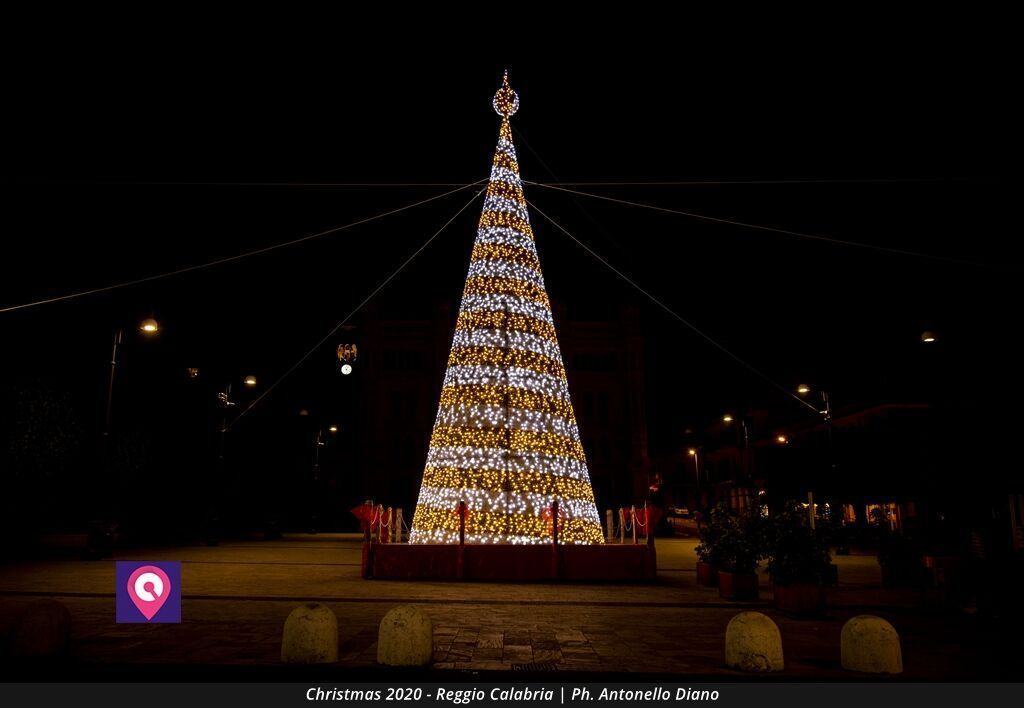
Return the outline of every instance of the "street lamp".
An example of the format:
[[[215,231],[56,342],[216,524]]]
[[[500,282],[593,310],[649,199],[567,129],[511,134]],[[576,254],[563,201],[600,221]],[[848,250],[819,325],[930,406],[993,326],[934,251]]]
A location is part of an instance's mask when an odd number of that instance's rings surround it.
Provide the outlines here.
[[[696,482],[697,482],[699,486],[700,478],[699,450],[695,447],[692,447],[687,450],[687,453],[693,458],[694,462]]]
[[[827,421],[831,421],[831,412],[830,397],[828,391],[822,390],[819,391],[824,407],[819,412]],[[799,384],[796,389],[797,393],[802,396],[805,396],[812,392],[812,387],[806,384]]]
[[[243,380],[243,384],[248,387],[255,387],[257,384],[257,378],[252,375],[246,375]]]
[[[339,429],[337,425],[330,425],[328,429],[330,433],[335,434],[337,433]]]
[[[722,416],[722,421],[727,424],[733,422],[734,418],[731,414],[726,414]]]
[[[118,351],[124,342],[124,329],[120,327],[114,333],[112,348],[112,354],[110,364],[110,373],[108,383],[107,400],[105,422],[103,434],[105,439],[110,437],[112,416],[112,400],[116,375]],[[149,318],[142,321],[139,326],[139,331],[148,336],[155,335],[159,330],[159,324],[155,319]]]
[[[829,392],[823,389],[819,391],[823,407],[819,412],[823,417],[826,427],[828,446],[829,465],[833,475],[836,471],[836,466],[833,433],[833,421],[831,401]],[[812,489],[808,489],[807,494],[809,514],[809,523],[811,530],[816,527],[814,493]],[[811,387],[805,384],[800,384],[797,388],[797,394],[805,395],[811,392]],[[779,435],[776,440],[781,444],[788,442],[785,436]],[[926,332],[922,337],[922,341],[935,341],[924,339],[925,335],[931,334]]]
[[[776,442],[783,445],[788,444],[789,440],[787,436],[782,434],[776,435]]]
[[[924,343],[933,343],[937,341],[937,338],[934,332],[930,331],[924,331],[921,335],[921,341]]]

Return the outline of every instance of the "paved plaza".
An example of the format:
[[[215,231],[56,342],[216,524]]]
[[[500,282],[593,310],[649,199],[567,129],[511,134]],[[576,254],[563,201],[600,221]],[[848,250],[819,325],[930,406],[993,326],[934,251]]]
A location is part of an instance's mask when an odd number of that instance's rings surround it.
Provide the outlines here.
[[[5,635],[22,607],[44,596],[64,602],[72,614],[72,660],[76,666],[104,667],[261,666],[279,666],[280,638],[285,618],[300,602],[317,601],[328,605],[339,618],[341,668],[358,669],[375,667],[378,622],[389,609],[405,603],[420,605],[434,621],[435,662],[432,670],[455,679],[458,671],[553,671],[664,673],[694,676],[736,675],[723,664],[724,630],[730,618],[743,609],[762,610],[778,622],[783,638],[788,678],[851,678],[838,664],[841,625],[851,616],[868,613],[888,618],[902,636],[906,679],[967,679],[1008,674],[1012,658],[1002,657],[992,636],[970,614],[926,608],[919,591],[882,589],[874,556],[838,556],[840,587],[830,590],[828,615],[818,619],[792,619],[771,609],[768,580],[762,576],[761,602],[733,603],[720,599],[716,590],[695,585],[694,539],[658,539],[658,582],[650,585],[596,585],[370,581],[359,578],[361,543],[355,534],[288,535],[280,541],[227,542],[217,547],[190,546],[120,552],[115,559],[183,562],[183,622],[177,625],[119,625],[114,622],[114,562],[65,559],[13,563],[0,566],[0,635]]]

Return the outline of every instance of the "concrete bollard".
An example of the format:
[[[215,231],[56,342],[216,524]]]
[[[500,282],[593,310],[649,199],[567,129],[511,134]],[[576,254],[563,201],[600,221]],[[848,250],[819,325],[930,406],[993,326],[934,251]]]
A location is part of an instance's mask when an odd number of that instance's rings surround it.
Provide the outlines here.
[[[773,620],[760,612],[746,611],[734,616],[727,625],[725,643],[725,656],[727,666],[749,672],[766,672],[781,671],[784,667],[783,650],[780,632]]]
[[[432,622],[424,612],[411,605],[405,605],[393,609],[386,614],[379,626],[377,658],[378,663],[390,666],[425,666],[431,662],[433,654]]]
[[[841,664],[844,669],[868,673],[880,673],[897,674],[903,671],[900,640],[895,628],[887,621],[879,617],[870,615],[858,615],[845,622],[841,632]]]
[[[337,618],[331,609],[319,603],[308,603],[298,607],[289,614],[284,626],[281,648],[281,662],[292,664],[313,664],[332,663],[338,661],[338,631]]]
[[[56,600],[44,599],[29,604],[15,622],[13,628],[11,646],[12,655],[20,657],[53,657],[67,653],[70,641],[71,616],[66,606]]]

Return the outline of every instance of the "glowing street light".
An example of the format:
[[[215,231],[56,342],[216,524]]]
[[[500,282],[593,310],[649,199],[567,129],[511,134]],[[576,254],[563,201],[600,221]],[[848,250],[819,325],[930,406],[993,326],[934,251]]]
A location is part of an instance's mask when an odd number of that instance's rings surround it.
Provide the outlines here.
[[[930,331],[924,331],[921,335],[921,341],[924,343],[933,343],[937,341],[937,338],[934,332]]]
[[[330,433],[335,434],[337,433],[339,429],[337,425],[330,425],[328,429]]]
[[[700,480],[700,470],[699,453],[698,448],[694,447],[690,447],[687,451],[688,455],[692,457],[694,461],[695,474],[696,482],[699,486]]]
[[[118,362],[118,354],[125,341],[125,334],[123,326],[115,330],[112,343],[112,350],[106,400],[106,411],[103,432],[104,441],[109,440],[111,434],[112,412],[112,406],[115,380]],[[159,330],[158,321],[152,318],[146,318],[139,323],[139,331],[146,336],[154,336]],[[108,451],[104,442],[104,465],[108,464],[106,457]]]
[[[803,395],[810,393],[811,389],[807,384],[800,384],[796,389],[798,394]]]
[[[722,421],[727,424],[733,422],[734,418],[731,414],[726,414],[722,416]]]
[[[254,375],[249,375],[244,377],[243,384],[248,387],[255,387],[257,384],[257,379]]]
[[[776,442],[783,445],[788,443],[789,441],[788,437],[782,434],[780,434],[776,436]]]

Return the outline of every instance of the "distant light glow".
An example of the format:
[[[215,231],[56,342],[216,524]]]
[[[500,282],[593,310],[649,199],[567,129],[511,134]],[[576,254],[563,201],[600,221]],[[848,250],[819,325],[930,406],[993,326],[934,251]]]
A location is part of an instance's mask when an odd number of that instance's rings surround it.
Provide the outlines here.
[[[255,387],[257,384],[257,379],[254,375],[249,375],[244,377],[243,382],[245,386],[251,387]]]
[[[344,363],[340,368],[340,372],[344,375],[348,375],[352,373],[353,369],[352,364]]]
[[[722,418],[723,422],[727,423],[731,423],[734,419],[732,415],[730,414],[725,414]]]
[[[797,388],[797,393],[801,395],[805,395],[811,391],[810,387],[805,384],[800,384]]]
[[[150,334],[154,334],[158,332],[159,328],[158,322],[155,319],[149,318],[142,321],[140,325],[140,330],[145,333]]]

